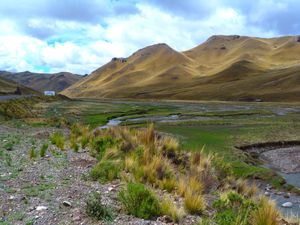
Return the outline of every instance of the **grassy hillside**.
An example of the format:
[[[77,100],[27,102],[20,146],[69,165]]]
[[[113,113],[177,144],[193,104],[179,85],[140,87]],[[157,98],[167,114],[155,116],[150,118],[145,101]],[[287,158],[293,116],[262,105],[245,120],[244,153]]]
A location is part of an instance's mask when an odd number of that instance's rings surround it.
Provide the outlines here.
[[[16,73],[12,73],[4,71],[0,72],[0,77],[2,77],[11,80],[38,91],[42,92],[48,90],[52,90],[58,92],[62,91],[63,90],[78,81],[81,77],[81,76],[75,74],[64,72],[52,74],[48,74],[32,73],[27,71],[25,72]]]
[[[85,78],[63,91],[66,96],[76,98],[135,98],[150,99],[148,98],[195,100],[236,100],[255,101],[259,100],[270,101],[300,101],[300,75],[299,56],[300,44],[296,37],[284,37],[267,39],[261,38],[246,37],[234,35],[235,36],[213,36],[202,44],[190,50],[179,53],[165,44],[159,44],[147,47],[136,52],[127,58],[114,58],[107,64],[101,67]]]
[[[17,82],[12,81],[2,78],[0,78],[0,95],[22,95],[37,94],[37,91],[35,91],[22,85],[15,83]]]

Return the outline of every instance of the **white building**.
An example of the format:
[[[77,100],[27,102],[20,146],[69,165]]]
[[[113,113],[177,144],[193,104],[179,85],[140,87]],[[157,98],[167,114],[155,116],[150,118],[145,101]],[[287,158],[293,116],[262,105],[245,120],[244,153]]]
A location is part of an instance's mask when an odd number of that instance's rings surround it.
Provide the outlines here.
[[[56,92],[55,94],[55,91],[44,91],[44,95],[47,96],[55,96]]]

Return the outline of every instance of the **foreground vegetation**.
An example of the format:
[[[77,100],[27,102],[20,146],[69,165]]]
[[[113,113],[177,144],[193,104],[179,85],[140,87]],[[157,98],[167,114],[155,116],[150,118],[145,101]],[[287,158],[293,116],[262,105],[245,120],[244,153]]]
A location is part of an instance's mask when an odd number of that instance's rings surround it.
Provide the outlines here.
[[[178,140],[170,136],[161,135],[155,131],[153,125],[143,129],[113,128],[105,130],[91,130],[86,127],[75,124],[72,128],[67,143],[72,146],[76,143],[84,149],[88,149],[91,155],[96,158],[98,162],[92,169],[90,173],[90,178],[95,181],[104,182],[111,182],[116,179],[121,181],[124,187],[119,194],[119,200],[123,206],[124,211],[134,216],[145,219],[153,219],[159,216],[166,215],[174,222],[180,222],[188,214],[200,216],[199,224],[212,224],[267,225],[280,224],[280,214],[272,201],[259,195],[254,184],[251,185],[248,181],[234,178],[229,164],[224,162],[223,158],[215,154],[206,154],[201,150],[190,153],[185,152],[180,146]],[[100,202],[97,206],[87,206],[89,214],[99,219],[108,220],[112,218],[113,214],[105,210]],[[216,212],[212,216],[208,216],[212,211]],[[182,199],[180,202],[175,199]],[[51,139],[58,134],[54,134]]]

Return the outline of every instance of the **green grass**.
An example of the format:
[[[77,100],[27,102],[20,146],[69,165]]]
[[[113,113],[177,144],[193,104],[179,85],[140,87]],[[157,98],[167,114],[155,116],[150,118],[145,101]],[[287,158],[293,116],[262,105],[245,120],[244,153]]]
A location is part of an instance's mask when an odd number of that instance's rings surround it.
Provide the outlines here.
[[[161,214],[161,210],[158,199],[157,199],[155,195],[142,184],[138,183],[129,183],[126,188],[122,190],[119,194],[119,199],[122,204],[128,213],[137,217],[145,219],[150,219],[154,217],[158,216]]]

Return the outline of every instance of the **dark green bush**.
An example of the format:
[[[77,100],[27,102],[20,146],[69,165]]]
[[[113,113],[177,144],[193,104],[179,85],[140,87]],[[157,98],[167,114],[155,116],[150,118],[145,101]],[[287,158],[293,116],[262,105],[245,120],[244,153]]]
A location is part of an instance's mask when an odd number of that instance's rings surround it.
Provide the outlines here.
[[[217,200],[213,204],[213,206],[217,211],[215,215],[214,221],[215,221],[217,225],[223,225],[232,224],[247,225],[250,220],[251,213],[257,208],[256,204],[251,200],[246,199],[241,195],[235,192],[229,192],[226,198]]]
[[[105,160],[97,163],[93,168],[90,173],[91,178],[94,180],[98,180],[102,182],[112,181],[114,179],[118,178],[121,168],[120,162],[119,161],[109,160]]]
[[[139,217],[139,218],[148,219],[158,216],[161,214],[161,208],[157,199],[155,195],[142,184],[138,183],[128,183],[127,188],[122,190],[119,194],[119,199],[129,214]]]
[[[103,137],[94,137],[91,141],[90,145],[91,151],[91,155],[95,157],[100,161],[102,158],[107,148],[112,147],[118,142],[112,137],[110,136],[105,136]]]
[[[101,199],[101,194],[97,192],[92,192],[88,198],[86,202],[86,211],[87,215],[88,215],[95,218],[99,220],[108,221],[113,221],[114,217],[115,217],[113,213],[112,209],[102,204]]]

